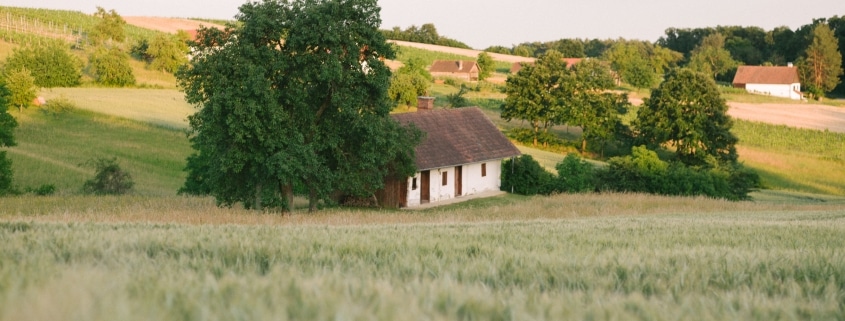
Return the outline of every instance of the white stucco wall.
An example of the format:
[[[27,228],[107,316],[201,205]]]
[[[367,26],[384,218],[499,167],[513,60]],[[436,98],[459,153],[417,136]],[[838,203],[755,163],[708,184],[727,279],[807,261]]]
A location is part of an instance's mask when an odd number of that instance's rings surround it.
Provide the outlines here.
[[[750,93],[757,94],[761,94],[779,97],[789,98],[799,100],[802,98],[800,94],[800,83],[795,83],[790,85],[784,84],[746,84],[746,90]]]
[[[468,164],[462,165],[462,192],[460,196],[455,195],[456,172],[455,167],[448,167],[429,170],[430,174],[429,177],[430,203],[433,203],[458,197],[471,195],[487,191],[495,190],[499,190],[501,182],[501,159],[478,163]],[[421,177],[421,172],[416,172],[415,176],[408,178],[408,198],[407,207],[419,206],[421,203],[421,190],[422,186]],[[447,185],[442,185],[442,173],[447,173]],[[482,176],[482,164],[486,164],[486,176]],[[417,180],[416,188],[414,188],[413,179]]]

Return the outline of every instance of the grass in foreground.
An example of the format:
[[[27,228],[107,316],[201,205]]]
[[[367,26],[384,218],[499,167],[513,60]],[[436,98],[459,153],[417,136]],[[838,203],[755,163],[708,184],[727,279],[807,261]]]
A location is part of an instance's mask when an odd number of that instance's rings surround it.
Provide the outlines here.
[[[466,320],[583,319],[606,320],[755,320],[842,319],[845,299],[845,212],[832,205],[786,205],[725,202],[711,199],[612,194],[608,195],[565,195],[539,198],[510,197],[421,212],[350,210],[329,211],[314,215],[279,216],[213,208],[206,199],[154,198],[124,201],[120,198],[74,201],[63,211],[17,212],[4,205],[0,212],[0,294],[2,320],[104,319],[139,320],[231,319]],[[12,208],[28,211],[28,206],[12,204]]]

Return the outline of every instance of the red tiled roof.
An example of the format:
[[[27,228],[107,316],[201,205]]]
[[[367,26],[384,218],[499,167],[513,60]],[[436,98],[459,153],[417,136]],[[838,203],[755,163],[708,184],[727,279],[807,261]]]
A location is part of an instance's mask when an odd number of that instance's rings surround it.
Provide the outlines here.
[[[415,148],[417,170],[424,170],[501,159],[520,155],[519,151],[477,107],[466,107],[453,109],[442,109],[390,115],[396,120],[403,124],[412,123],[426,134],[421,143]]]
[[[433,62],[432,66],[429,69],[430,72],[457,73],[467,73],[471,72],[473,68],[477,63],[473,61],[446,61],[438,60]]]
[[[798,69],[794,67],[772,66],[739,66],[733,81],[733,85],[758,84],[791,84],[800,82],[797,70]]]

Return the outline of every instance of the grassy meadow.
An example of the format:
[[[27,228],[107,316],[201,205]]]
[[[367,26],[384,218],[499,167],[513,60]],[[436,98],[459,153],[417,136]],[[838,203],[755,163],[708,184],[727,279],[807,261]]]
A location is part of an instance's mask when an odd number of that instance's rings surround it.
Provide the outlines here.
[[[845,212],[832,204],[784,204],[736,203],[700,198],[671,198],[641,195],[563,195],[533,198],[509,196],[420,211],[328,210],[314,215],[298,214],[283,216],[217,208],[208,199],[184,198],[105,197],[87,201],[71,198],[67,207],[32,211],[25,197],[6,199],[0,214],[0,288],[0,320],[195,320],[261,319],[356,320],[550,320],[573,319],[610,320],[747,320],[842,319],[845,302]]]

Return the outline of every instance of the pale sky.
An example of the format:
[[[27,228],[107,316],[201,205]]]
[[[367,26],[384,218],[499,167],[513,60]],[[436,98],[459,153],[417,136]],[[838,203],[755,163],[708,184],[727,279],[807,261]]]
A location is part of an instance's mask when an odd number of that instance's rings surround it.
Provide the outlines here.
[[[536,0],[513,1],[497,0],[379,0],[382,11],[383,28],[388,29],[398,26],[404,29],[411,25],[434,24],[440,34],[464,42],[476,49],[483,49],[493,45],[510,46],[524,42],[557,40],[562,38],[611,39],[620,38],[656,41],[668,27],[682,28],[713,27],[720,25],[758,26],[768,31],[778,26],[787,26],[793,29],[812,22],[813,18],[826,18],[836,15],[845,17],[845,0],[700,0],[696,1],[674,0],[592,0],[588,1]],[[97,5],[125,16],[193,17],[231,19],[237,14],[238,8],[246,0],[3,0],[1,6],[31,7],[72,10],[93,13]]]

